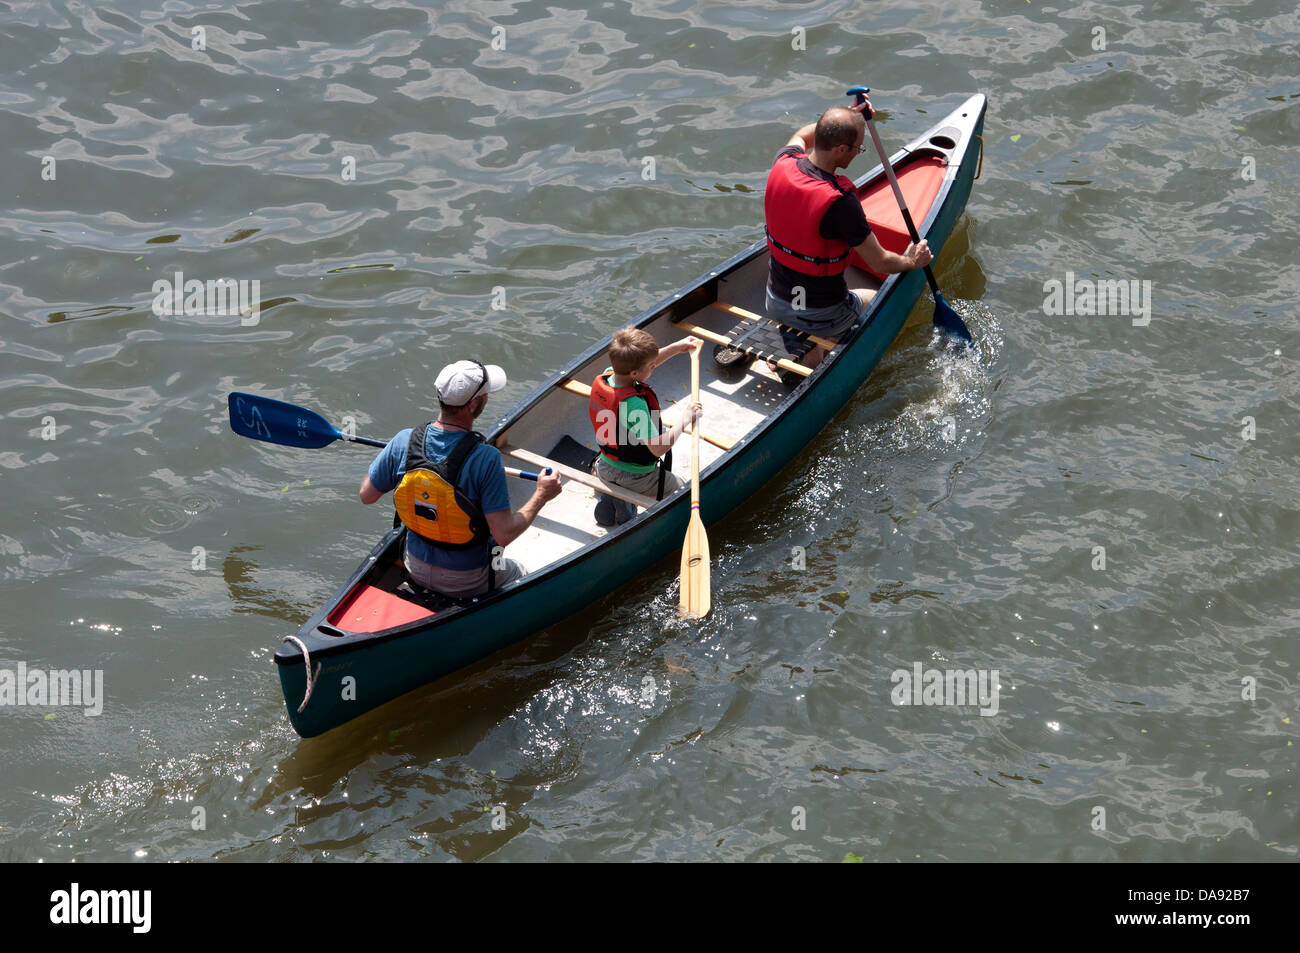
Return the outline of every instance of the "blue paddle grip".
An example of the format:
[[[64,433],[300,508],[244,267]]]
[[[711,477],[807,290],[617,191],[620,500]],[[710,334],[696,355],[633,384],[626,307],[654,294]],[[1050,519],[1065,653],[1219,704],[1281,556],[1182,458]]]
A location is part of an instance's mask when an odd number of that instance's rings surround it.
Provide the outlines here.
[[[860,86],[856,86],[846,90],[846,95],[855,96],[855,104],[865,102],[866,96],[870,91],[870,87]],[[869,105],[864,114],[865,119],[873,119],[874,113]]]

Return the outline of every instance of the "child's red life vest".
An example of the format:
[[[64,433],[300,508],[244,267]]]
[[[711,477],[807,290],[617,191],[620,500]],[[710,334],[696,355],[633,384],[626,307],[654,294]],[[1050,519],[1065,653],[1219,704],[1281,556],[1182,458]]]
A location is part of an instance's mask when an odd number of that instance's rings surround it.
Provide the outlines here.
[[[615,433],[620,441],[628,438],[627,431],[621,426],[620,405],[630,397],[639,396],[645,400],[657,424],[660,407],[656,394],[650,386],[635,381],[630,385],[615,387],[611,385],[606,375],[600,374],[593,383],[589,403],[589,415],[601,449],[609,458],[624,463],[643,466],[657,465],[660,461],[644,444],[620,442],[612,446],[600,441],[600,437],[609,434],[611,426],[616,427]]]

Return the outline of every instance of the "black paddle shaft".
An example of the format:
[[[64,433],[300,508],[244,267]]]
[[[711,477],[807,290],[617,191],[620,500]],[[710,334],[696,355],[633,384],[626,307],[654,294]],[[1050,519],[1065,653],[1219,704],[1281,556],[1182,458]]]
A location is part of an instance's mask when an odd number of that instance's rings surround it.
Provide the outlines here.
[[[883,165],[913,243],[917,245],[921,241],[918,230],[911,215],[891,164],[876,131],[872,117],[864,115],[867,126]],[[933,294],[939,295],[940,291],[930,266],[926,265],[923,270]]]
[[[868,87],[858,86],[845,91],[847,95],[856,95],[858,103],[864,104],[863,115],[867,126],[913,243],[918,245],[921,239],[906,203],[890,161],[883,148],[873,122],[873,112],[865,96],[870,91]],[[924,273],[935,300],[934,324],[939,327],[956,335],[966,343],[972,340],[970,333],[960,316],[944,301],[931,268],[926,264]]]

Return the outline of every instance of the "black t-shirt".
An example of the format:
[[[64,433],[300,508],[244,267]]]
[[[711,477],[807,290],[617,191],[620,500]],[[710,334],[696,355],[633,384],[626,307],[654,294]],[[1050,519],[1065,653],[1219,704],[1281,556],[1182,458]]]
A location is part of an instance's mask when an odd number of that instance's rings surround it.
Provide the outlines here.
[[[796,271],[771,258],[768,285],[774,296],[786,301],[792,300],[794,286],[802,286],[805,290],[805,306],[810,310],[839,304],[848,292],[842,275],[828,276],[815,276]],[[853,248],[862,243],[870,233],[870,227],[863,213],[859,199],[850,193],[834,201],[824,214],[819,227],[821,238],[843,241]],[[798,146],[787,146],[778,153],[773,164],[784,155],[800,155],[796,165],[802,173],[834,184],[837,178],[814,165]]]

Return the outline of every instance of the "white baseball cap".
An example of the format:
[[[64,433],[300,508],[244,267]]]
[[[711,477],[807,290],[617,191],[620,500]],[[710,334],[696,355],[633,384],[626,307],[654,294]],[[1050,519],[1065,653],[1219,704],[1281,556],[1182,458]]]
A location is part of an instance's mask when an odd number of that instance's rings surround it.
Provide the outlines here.
[[[507,383],[506,374],[501,367],[494,365],[484,365],[475,361],[462,360],[444,367],[436,379],[435,386],[442,401],[450,407],[459,407],[467,404],[480,393],[494,393],[503,389]]]

